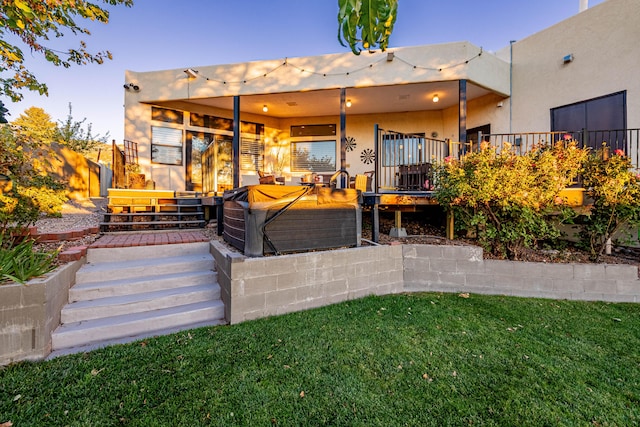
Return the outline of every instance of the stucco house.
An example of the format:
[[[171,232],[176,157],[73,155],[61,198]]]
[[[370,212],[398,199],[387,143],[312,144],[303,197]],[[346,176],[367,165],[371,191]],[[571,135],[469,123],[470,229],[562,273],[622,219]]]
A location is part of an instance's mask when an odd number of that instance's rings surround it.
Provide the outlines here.
[[[640,61],[640,2],[636,0],[607,0],[538,33],[512,43],[498,52],[487,52],[467,41],[433,45],[397,48],[358,56],[348,53],[219,65],[185,64],[185,68],[145,72],[125,72],[125,139],[137,143],[140,169],[158,189],[218,192],[237,186],[257,183],[259,174],[272,174],[293,185],[310,172],[329,173],[345,168],[351,176],[387,166],[415,163],[415,155],[428,160],[445,154],[433,145],[477,141],[478,135],[562,131],[617,131],[613,134],[584,136],[592,146],[615,137],[639,167],[638,132],[640,125],[640,79],[636,78]],[[388,182],[399,174],[388,174],[385,189],[399,185]]]

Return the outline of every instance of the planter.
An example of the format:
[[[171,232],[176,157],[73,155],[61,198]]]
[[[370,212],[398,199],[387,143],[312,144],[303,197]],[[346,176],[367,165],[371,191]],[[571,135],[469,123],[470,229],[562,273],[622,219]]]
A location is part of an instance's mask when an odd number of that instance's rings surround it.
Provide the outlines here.
[[[60,323],[60,314],[63,307],[68,301],[68,290],[75,281],[75,274],[84,261],[77,261],[68,263],[41,277],[33,279],[25,284],[12,283],[0,286],[0,365],[11,363],[22,360],[40,360],[48,356],[51,350],[51,335]]]

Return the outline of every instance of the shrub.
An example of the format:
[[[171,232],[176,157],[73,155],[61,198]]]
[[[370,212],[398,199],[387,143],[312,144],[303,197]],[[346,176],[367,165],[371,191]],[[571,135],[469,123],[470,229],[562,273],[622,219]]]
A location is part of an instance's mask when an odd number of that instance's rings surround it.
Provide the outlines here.
[[[12,282],[23,283],[34,277],[47,273],[55,268],[55,263],[58,251],[46,252],[36,251],[34,247],[34,240],[28,239],[20,242],[16,242],[12,239],[3,238],[0,233],[0,285]]]
[[[608,241],[626,225],[630,225],[634,227],[640,226],[640,175],[636,175],[632,170],[631,161],[622,150],[615,150],[612,156],[606,146],[589,157],[585,164],[583,178],[586,193],[593,201],[590,211],[584,222],[580,236],[581,245],[589,251],[593,260],[597,261],[604,252]]]
[[[560,238],[560,233],[550,220],[550,213],[570,215],[572,211],[566,207],[559,197],[560,192],[574,182],[588,153],[585,149],[580,149],[572,139],[555,143],[538,145],[524,155],[519,155],[507,144],[499,152],[496,147],[483,143],[479,151],[466,154],[459,160],[449,158],[435,167],[437,182],[435,196],[441,206],[450,206],[456,217],[457,230],[474,231],[480,244],[497,256],[517,259],[523,248],[535,246],[539,241]]]

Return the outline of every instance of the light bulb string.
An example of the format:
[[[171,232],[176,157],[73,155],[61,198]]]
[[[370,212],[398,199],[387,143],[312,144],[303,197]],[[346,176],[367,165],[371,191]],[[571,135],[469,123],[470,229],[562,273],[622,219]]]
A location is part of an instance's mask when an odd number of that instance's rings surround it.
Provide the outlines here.
[[[348,71],[329,73],[317,71],[296,65],[290,59],[286,58],[281,63],[270,70],[242,80],[233,81],[211,78],[199,73],[198,77],[204,78],[207,81],[226,85],[229,84],[246,84],[261,78],[265,78],[280,69],[286,67],[290,67],[304,73],[325,77],[349,76],[360,72],[364,70],[369,69],[382,62],[388,62],[385,56],[378,60],[361,67]],[[395,54],[393,58],[415,69],[440,72],[468,64],[472,61],[483,55],[483,49],[480,47],[480,51],[472,57],[463,61],[445,66],[439,67],[428,67],[414,64],[402,58]]]

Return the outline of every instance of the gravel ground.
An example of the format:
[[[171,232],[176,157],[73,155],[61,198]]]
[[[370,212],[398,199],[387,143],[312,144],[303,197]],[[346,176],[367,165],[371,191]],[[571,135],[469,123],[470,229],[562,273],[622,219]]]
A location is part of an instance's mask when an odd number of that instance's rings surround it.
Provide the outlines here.
[[[78,201],[69,201],[63,206],[61,218],[41,218],[36,224],[39,233],[57,232],[98,226],[102,218],[102,213],[106,212],[107,198],[92,198]],[[395,242],[417,244],[473,245],[473,242],[462,240],[449,240],[444,237],[444,229],[429,223],[424,216],[417,214],[403,216],[403,224],[409,237],[401,238],[391,238],[388,233],[394,225],[394,219],[393,214],[380,214],[380,229],[379,244],[390,244]],[[590,263],[587,253],[576,248],[569,247],[561,251],[529,250],[522,254],[522,261]],[[620,263],[636,265],[640,268],[640,250],[634,249],[617,248],[616,252],[609,256],[604,256],[602,261],[608,263]],[[44,250],[64,249],[68,247],[82,245],[89,245],[99,238],[101,234],[93,234],[78,240],[38,244],[38,248]],[[212,223],[199,230],[212,239],[222,240],[216,233],[216,223]],[[371,230],[367,215],[363,215],[364,222],[363,233],[363,239],[371,240]],[[485,258],[493,257],[485,251]]]

